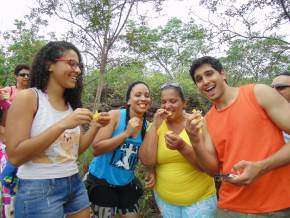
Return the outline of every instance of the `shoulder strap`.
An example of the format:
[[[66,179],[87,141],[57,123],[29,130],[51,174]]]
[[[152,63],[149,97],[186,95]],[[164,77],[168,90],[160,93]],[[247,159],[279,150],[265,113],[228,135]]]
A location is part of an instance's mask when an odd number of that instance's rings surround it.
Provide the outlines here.
[[[35,117],[36,114],[38,110],[39,106],[39,96],[38,92],[36,88],[32,88],[33,91],[35,92],[37,100],[36,110],[33,117]]]

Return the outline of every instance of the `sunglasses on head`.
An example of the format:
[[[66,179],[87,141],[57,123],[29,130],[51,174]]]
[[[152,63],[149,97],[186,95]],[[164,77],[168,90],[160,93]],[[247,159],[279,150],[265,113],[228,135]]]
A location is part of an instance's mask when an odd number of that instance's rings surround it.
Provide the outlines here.
[[[171,83],[170,81],[169,83],[165,83],[160,86],[160,90],[161,90],[172,87],[175,88],[177,88],[181,89],[181,86],[178,84],[180,83],[174,82]]]
[[[290,87],[290,85],[286,84],[272,84],[271,87],[276,89],[277,90],[282,90],[286,88]]]
[[[30,74],[28,73],[19,73],[18,76],[22,77],[26,77],[30,78]]]

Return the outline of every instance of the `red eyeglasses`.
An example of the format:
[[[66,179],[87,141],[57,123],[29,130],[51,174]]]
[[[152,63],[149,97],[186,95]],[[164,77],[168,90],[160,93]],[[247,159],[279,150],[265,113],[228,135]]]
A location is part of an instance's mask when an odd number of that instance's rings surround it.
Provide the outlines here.
[[[55,60],[58,61],[63,61],[70,65],[73,70],[76,70],[77,68],[81,69],[83,68],[83,64],[79,63],[76,61],[72,59],[67,59],[59,58]]]

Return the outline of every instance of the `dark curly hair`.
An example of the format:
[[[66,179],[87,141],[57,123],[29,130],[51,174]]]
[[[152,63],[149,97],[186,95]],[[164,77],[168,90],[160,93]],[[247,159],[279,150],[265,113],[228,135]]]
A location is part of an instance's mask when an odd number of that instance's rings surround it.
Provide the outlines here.
[[[55,63],[57,58],[63,56],[66,51],[71,50],[75,51],[77,53],[79,60],[81,73],[78,77],[76,87],[71,89],[65,89],[64,96],[66,103],[69,103],[73,109],[75,109],[82,106],[81,97],[83,86],[83,73],[82,60],[81,55],[79,51],[72,43],[64,41],[53,41],[48,43],[40,49],[34,58],[32,65],[31,74],[31,82],[30,86],[38,88],[44,92],[46,90],[49,78],[49,68],[50,64]]]
[[[208,64],[213,68],[220,73],[224,70],[224,69],[220,61],[217,59],[213,57],[209,56],[206,56],[196,59],[193,61],[189,71],[191,77],[194,82],[196,82],[194,76],[196,72],[197,69],[203,65]]]

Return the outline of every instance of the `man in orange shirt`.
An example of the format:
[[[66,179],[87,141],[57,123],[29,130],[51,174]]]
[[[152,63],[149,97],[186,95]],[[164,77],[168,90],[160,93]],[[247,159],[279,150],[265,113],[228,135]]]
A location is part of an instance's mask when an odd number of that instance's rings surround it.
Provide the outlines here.
[[[189,135],[199,163],[207,173],[213,176],[217,174],[224,176],[219,193],[219,199],[216,217],[221,218],[227,217],[231,218],[258,217],[290,217],[290,143],[285,144],[281,130],[290,133],[290,104],[274,90],[266,85],[258,84],[251,84],[238,87],[232,87],[227,84],[225,73],[222,64],[213,57],[206,56],[193,61],[190,70],[190,74],[201,93],[207,97],[213,104],[205,119],[201,119],[201,115],[197,112],[192,114],[186,122],[186,129]]]

